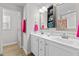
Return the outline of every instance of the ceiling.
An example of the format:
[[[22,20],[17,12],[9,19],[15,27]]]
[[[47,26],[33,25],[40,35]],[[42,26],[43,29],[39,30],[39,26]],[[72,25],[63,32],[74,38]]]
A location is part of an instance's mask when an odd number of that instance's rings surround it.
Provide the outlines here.
[[[0,3],[0,5],[5,6],[15,6],[19,7],[23,9],[23,7],[27,4],[31,4],[32,6],[32,4],[37,7],[40,8],[44,7],[42,6],[48,7],[54,3]]]
[[[21,7],[25,7],[23,6],[27,3],[0,3],[0,5],[10,6],[14,5],[13,6]]]
[[[44,6],[47,7],[51,6],[53,3],[33,3],[33,5],[38,7],[41,8]]]
[[[20,7],[23,7],[27,4],[25,3],[10,3],[13,5]]]

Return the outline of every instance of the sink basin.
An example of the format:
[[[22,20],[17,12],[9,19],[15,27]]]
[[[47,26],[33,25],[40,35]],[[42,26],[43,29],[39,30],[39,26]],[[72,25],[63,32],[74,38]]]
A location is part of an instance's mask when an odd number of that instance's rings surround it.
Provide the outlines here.
[[[64,39],[68,39],[68,37],[66,36],[62,37],[64,36],[60,36]]]
[[[67,38],[69,39],[62,39],[64,38],[57,40],[59,41],[67,44],[74,45],[78,45],[79,47],[79,40],[75,39]]]
[[[49,34],[43,34],[45,33],[41,34],[40,32],[40,35],[46,38],[46,37],[49,38],[51,39],[49,40],[54,40],[61,43],[73,45],[79,45],[79,40],[70,38],[63,38],[62,36],[58,36],[54,35],[53,36]]]
[[[76,48],[78,48],[79,50],[79,40],[75,38],[70,38],[72,37],[68,38],[62,38],[62,36],[59,36],[47,34],[43,33],[45,34],[38,33],[38,34],[39,35],[35,34],[36,35],[43,38],[56,42],[63,45],[70,46]]]
[[[51,40],[52,39],[58,40],[61,39],[61,36],[50,36]]]

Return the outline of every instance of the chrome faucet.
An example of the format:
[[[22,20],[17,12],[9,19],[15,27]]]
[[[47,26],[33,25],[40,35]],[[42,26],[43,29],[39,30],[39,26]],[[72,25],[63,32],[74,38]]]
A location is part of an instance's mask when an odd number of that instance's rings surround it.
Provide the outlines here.
[[[40,33],[43,34],[45,33],[41,30]]]
[[[65,33],[63,33],[62,36],[63,37],[61,38],[68,39],[68,35]]]

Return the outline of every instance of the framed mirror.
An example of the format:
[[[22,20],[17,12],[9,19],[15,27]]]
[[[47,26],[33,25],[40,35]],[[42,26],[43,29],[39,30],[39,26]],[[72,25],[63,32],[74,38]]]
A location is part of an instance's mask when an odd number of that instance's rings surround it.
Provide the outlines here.
[[[67,26],[67,30],[75,30],[77,26],[77,15],[76,11],[72,11],[74,12],[71,12],[61,16],[62,19],[66,19],[67,23],[66,22]]]

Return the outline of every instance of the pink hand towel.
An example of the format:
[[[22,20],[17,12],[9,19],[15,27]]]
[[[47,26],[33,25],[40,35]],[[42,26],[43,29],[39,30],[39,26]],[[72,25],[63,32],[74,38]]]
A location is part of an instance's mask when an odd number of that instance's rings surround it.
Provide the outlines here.
[[[42,25],[42,30],[44,30],[44,25]]]
[[[77,31],[76,36],[79,37],[79,21],[78,19],[77,28],[77,30],[76,33]]]
[[[35,24],[34,29],[34,31],[38,31],[38,26],[39,25]]]
[[[78,23],[77,33],[77,37],[79,37],[79,25]]]
[[[23,19],[22,22],[22,32],[26,33],[26,20]]]

